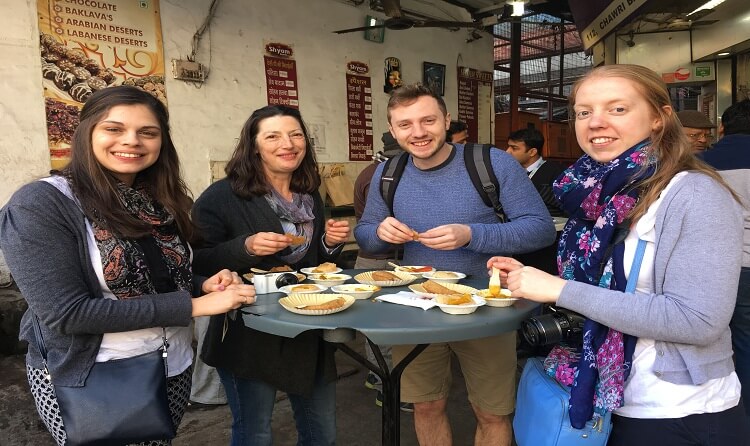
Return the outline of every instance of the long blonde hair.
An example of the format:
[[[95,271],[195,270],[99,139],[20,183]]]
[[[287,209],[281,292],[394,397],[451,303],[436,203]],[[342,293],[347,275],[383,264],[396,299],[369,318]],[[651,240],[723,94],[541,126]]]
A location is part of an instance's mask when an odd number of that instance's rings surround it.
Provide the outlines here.
[[[650,205],[657,200],[662,191],[676,174],[683,171],[696,171],[709,176],[726,188],[739,203],[739,197],[713,169],[694,155],[692,144],[683,131],[682,126],[673,110],[666,85],[657,73],[643,66],[626,64],[602,66],[595,68],[575,83],[569,98],[571,110],[574,105],[577,92],[581,85],[588,80],[598,77],[610,78],[617,77],[629,80],[642,95],[650,106],[652,114],[661,120],[662,125],[651,134],[651,152],[657,161],[654,175],[640,183],[641,197],[629,216],[634,221],[644,214]]]

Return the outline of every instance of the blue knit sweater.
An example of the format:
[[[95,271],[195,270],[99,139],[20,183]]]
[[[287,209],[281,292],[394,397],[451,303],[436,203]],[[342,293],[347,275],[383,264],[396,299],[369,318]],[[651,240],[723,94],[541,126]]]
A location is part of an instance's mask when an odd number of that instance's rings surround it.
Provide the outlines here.
[[[533,251],[552,244],[555,239],[555,229],[550,215],[524,170],[514,158],[501,150],[491,149],[491,163],[499,184],[499,199],[510,222],[501,224],[491,208],[485,205],[472,183],[463,159],[464,146],[459,144],[454,149],[446,162],[430,170],[420,170],[415,167],[410,156],[394,197],[394,217],[418,232],[423,232],[435,227],[448,224],[467,224],[471,229],[471,242],[465,247],[448,251],[431,249],[418,242],[409,242],[404,247],[404,265],[431,265],[438,269],[458,271],[482,277],[487,275],[486,262],[492,255],[508,255]],[[379,182],[384,165],[380,164],[374,174],[363,216],[355,229],[356,240],[364,251],[376,253],[392,250],[392,246],[376,236],[377,227],[390,213],[380,194]]]

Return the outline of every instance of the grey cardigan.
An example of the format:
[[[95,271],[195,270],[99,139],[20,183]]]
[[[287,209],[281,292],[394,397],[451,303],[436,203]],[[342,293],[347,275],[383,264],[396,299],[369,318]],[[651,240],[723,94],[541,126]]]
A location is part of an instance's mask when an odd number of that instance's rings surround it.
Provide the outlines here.
[[[656,234],[653,279],[655,290],[650,294],[638,293],[631,295],[569,280],[556,303],[624,333],[656,340],[657,357],[652,371],[660,378],[671,383],[699,385],[709,380],[726,376],[734,370],[729,324],[735,304],[741,264],[743,230],[741,207],[721,185],[706,175],[690,172],[668,192],[656,214]]]
[[[99,282],[88,254],[87,233],[84,215],[76,203],[48,183],[37,181],[20,188],[0,211],[0,244],[12,274],[29,306],[21,321],[20,338],[29,342],[27,364],[36,368],[43,368],[42,361],[32,327],[31,311],[39,317],[42,332],[48,352],[47,364],[55,385],[82,386],[94,362],[104,333],[119,332],[161,326],[186,326],[191,322],[192,305],[190,293],[181,291],[122,300],[104,299]]]

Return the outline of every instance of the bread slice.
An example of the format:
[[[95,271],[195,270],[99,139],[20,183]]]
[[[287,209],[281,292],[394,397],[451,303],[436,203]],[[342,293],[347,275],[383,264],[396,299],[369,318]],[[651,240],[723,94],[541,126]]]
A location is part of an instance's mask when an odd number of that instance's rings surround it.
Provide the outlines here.
[[[372,276],[372,280],[377,281],[401,281],[402,278],[388,271],[373,271],[371,275]]]
[[[449,295],[457,295],[464,294],[457,291],[448,288],[444,286],[437,282],[430,280],[428,280],[421,284],[423,289],[427,292],[432,294]]]

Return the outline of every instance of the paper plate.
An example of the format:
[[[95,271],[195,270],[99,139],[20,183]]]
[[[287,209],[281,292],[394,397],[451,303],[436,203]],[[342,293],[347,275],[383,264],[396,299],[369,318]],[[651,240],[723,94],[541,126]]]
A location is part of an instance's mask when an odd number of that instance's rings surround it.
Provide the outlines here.
[[[465,285],[449,283],[441,283],[442,286],[451,290],[461,293],[472,294],[472,295],[477,294],[478,290],[474,288]],[[428,292],[423,288],[422,284],[414,284],[409,286],[410,290],[415,293],[422,297],[433,298],[433,299],[439,295],[437,294]]]
[[[357,299],[366,299],[370,297],[373,293],[380,290],[381,288],[375,285],[359,284],[344,284],[331,287],[331,290],[335,293],[346,294],[351,296]]]
[[[437,297],[435,301],[437,306],[445,313],[457,315],[470,314],[476,311],[477,308],[486,304],[486,300],[476,295],[472,295],[473,304],[455,305],[450,305],[441,303],[440,300],[441,296]]]
[[[382,287],[393,287],[406,285],[416,280],[416,276],[412,274],[396,271],[388,271],[388,272],[397,276],[402,280],[384,281],[377,281],[372,278],[373,270],[355,275],[354,278],[359,283],[371,285],[376,285]]]
[[[489,289],[483,289],[478,291],[475,295],[484,299],[485,299],[487,306],[498,307],[508,307],[520,299],[516,298],[510,297],[511,292],[507,289],[501,289],[501,294],[508,297],[499,297],[501,298],[492,297],[489,292]]]
[[[288,311],[298,314],[305,315],[324,315],[336,313],[344,310],[353,304],[355,300],[352,296],[341,294],[291,294],[286,297],[279,299],[279,304]],[[344,304],[336,308],[330,309],[314,309],[296,308],[296,306],[303,305],[316,305],[331,301],[338,298],[344,298]]]
[[[308,275],[315,274],[331,274],[338,273],[342,271],[344,271],[340,268],[335,268],[335,270],[323,272],[314,271],[319,267],[309,267],[307,268],[301,268],[300,271],[301,272]]]
[[[317,284],[329,287],[342,284],[351,278],[351,276],[346,274],[334,273],[324,273],[320,274],[311,274],[307,278]]]
[[[289,285],[279,288],[279,291],[288,294],[318,294],[328,289],[328,287],[323,285],[315,284],[296,284],[292,285]]]

